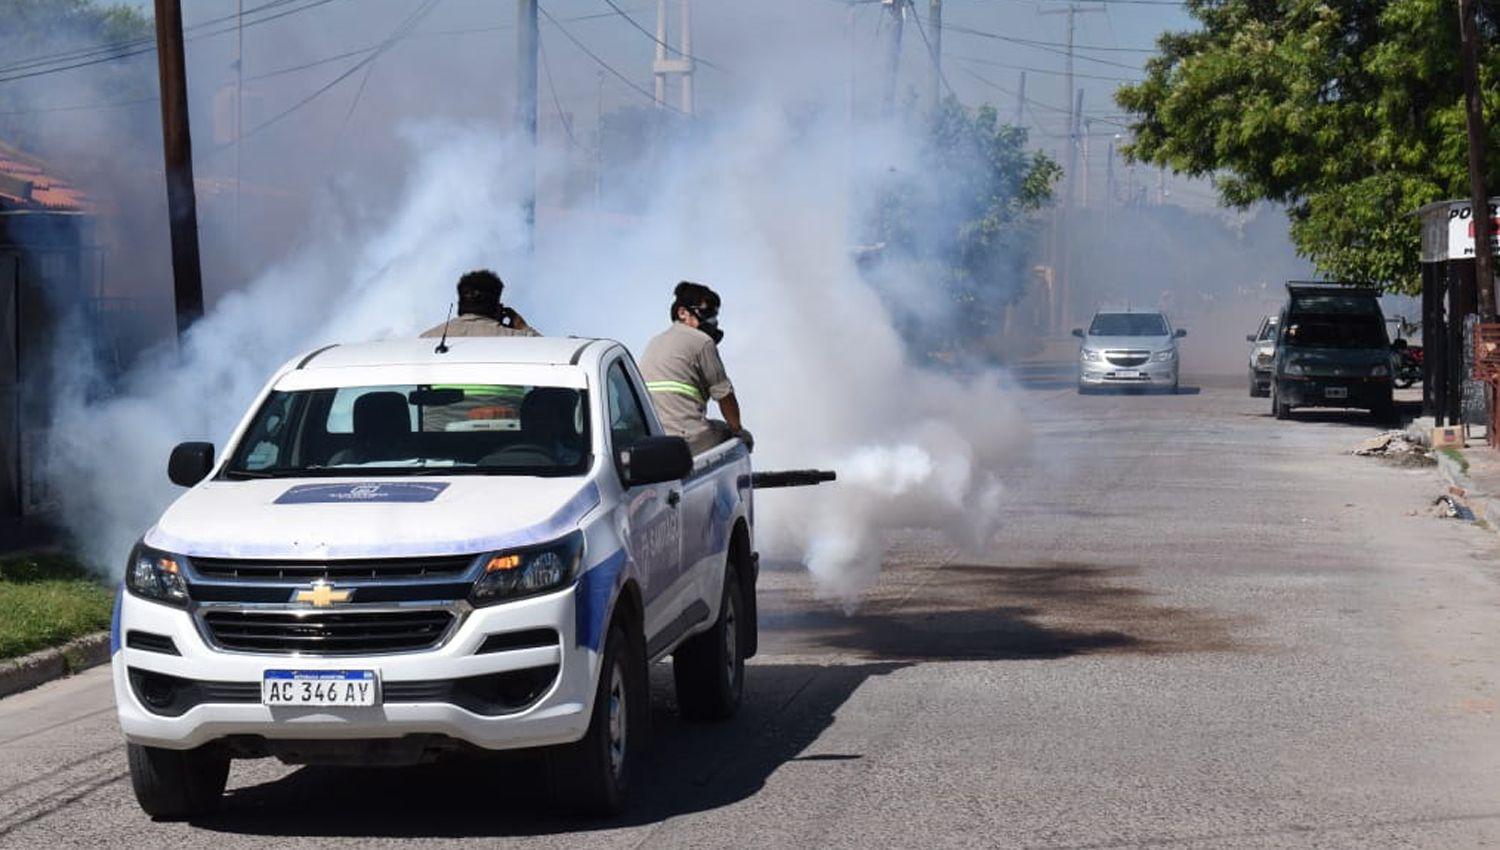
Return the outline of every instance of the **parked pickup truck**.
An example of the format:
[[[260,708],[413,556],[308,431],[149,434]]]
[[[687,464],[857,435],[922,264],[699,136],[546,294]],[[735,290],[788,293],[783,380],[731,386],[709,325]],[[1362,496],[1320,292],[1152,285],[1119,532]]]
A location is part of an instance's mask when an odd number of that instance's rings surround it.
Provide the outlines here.
[[[143,810],[156,817],[189,817],[219,804],[231,759],[273,756],[292,764],[409,764],[451,753],[544,748],[546,776],[562,806],[594,814],[622,808],[649,718],[648,663],[672,656],[677,697],[684,716],[727,719],[740,704],[745,661],[757,644],[751,479],[748,449],[736,439],[693,458],[682,439],[664,436],[627,349],[609,340],[470,337],[449,340],[441,353],[429,339],[327,347],[288,362],[266,385],[218,458],[211,443],[184,443],[172,451],[168,475],[187,490],[131,552],[113,624],[113,678],[134,789]]]

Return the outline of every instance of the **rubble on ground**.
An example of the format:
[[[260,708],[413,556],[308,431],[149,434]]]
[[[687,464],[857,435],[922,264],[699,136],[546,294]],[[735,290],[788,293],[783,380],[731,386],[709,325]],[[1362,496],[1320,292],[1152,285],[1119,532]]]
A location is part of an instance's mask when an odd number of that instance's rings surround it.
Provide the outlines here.
[[[1404,431],[1395,430],[1384,433],[1363,441],[1352,451],[1356,456],[1377,457],[1402,466],[1431,466],[1436,464],[1436,460],[1426,447],[1410,438]]]

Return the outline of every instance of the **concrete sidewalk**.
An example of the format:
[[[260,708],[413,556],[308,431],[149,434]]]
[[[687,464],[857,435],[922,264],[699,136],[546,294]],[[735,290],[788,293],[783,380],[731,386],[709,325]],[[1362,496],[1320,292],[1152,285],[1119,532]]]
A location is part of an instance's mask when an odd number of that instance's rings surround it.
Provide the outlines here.
[[[1484,442],[1470,439],[1465,447],[1440,449],[1433,452],[1441,476],[1448,486],[1450,495],[1458,499],[1473,512],[1475,519],[1485,522],[1491,530],[1500,532],[1500,452],[1489,448]],[[1422,434],[1425,443],[1430,434]]]

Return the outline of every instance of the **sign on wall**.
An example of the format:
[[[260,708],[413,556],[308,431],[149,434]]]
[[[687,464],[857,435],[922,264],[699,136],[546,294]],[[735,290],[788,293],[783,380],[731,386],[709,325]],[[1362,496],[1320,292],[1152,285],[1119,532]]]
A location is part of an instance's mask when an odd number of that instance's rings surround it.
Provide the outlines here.
[[[1421,221],[1421,263],[1474,258],[1474,223],[1471,203],[1467,200],[1451,200],[1426,205],[1416,212]],[[1493,223],[1491,255],[1500,254],[1500,231],[1500,198],[1490,198],[1489,213]]]

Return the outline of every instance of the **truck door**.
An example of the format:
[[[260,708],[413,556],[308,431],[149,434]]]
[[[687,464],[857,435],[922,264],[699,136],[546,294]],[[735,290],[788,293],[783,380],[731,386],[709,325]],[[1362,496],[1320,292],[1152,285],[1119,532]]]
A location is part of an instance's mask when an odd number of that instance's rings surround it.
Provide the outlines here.
[[[623,535],[629,555],[637,566],[646,616],[645,630],[648,637],[659,633],[671,624],[677,607],[672,601],[680,571],[681,527],[680,507],[681,489],[679,481],[633,487],[625,492],[625,513],[628,526]],[[610,456],[651,434],[642,399],[626,371],[623,358],[616,358],[606,368],[605,392],[611,439]]]

